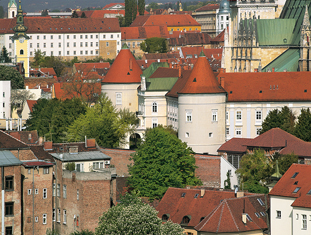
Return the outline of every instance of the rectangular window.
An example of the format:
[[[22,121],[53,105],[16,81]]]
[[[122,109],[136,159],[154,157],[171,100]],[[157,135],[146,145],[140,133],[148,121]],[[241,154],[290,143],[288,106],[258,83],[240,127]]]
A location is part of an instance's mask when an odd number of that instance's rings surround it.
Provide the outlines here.
[[[90,35],[90,38],[93,39],[93,35]]]
[[[98,35],[96,35],[96,39],[98,39]]]
[[[63,198],[67,198],[67,186],[65,185],[63,185]]]
[[[31,195],[31,191],[33,190],[29,189],[27,191],[28,196],[29,195]]]
[[[152,128],[156,128],[158,125],[158,119],[152,119]]]
[[[79,190],[77,190],[77,200],[79,200]]]
[[[53,48],[53,43],[51,43],[51,48]]]
[[[103,35],[103,38],[106,38],[106,35]]]
[[[39,48],[39,43],[37,43],[37,48]]]
[[[85,39],[89,38],[88,37],[88,35],[85,35]]]
[[[28,174],[31,174],[31,169],[28,169]]]
[[[218,110],[212,110],[212,120],[213,122],[217,122],[218,120],[217,113],[218,115]]]
[[[44,42],[43,47],[46,48],[46,43],[45,44]]]
[[[47,197],[47,188],[44,188],[43,191],[43,199],[46,199]]]
[[[12,47],[10,42],[9,44],[9,48],[11,48]]]
[[[34,55],[33,54],[33,52],[30,52],[30,56]]]
[[[35,220],[36,224],[38,221],[38,217],[36,215]]]
[[[85,51],[85,55],[88,55],[88,51]]]
[[[93,47],[93,42],[90,42],[90,46]]]
[[[135,47],[135,42],[132,43],[133,47],[134,49]]]
[[[96,47],[98,47],[98,42],[96,42]],[[98,53],[97,52],[97,54],[98,54]]]
[[[42,219],[43,224],[47,224],[47,214],[43,214],[43,221]]]
[[[276,211],[277,216],[276,217],[277,219],[281,219],[281,211]]]
[[[90,54],[93,55],[93,51],[90,51]]]
[[[58,38],[61,39],[61,35],[60,34]]]
[[[69,39],[69,35],[67,35],[67,39]]]
[[[9,176],[5,177],[5,189],[6,191],[10,191],[14,190],[14,177],[12,176]]]
[[[49,174],[49,169],[50,168],[47,167],[43,168],[43,174]]]
[[[73,35],[73,38],[76,39],[76,35]]]
[[[192,122],[192,112],[190,111],[186,111],[186,122]]]
[[[30,43],[30,48],[32,48],[32,43]]]
[[[69,42],[67,42],[67,47],[69,47]]]
[[[52,34],[50,38],[53,39],[53,35]]]
[[[60,197],[60,184],[57,184],[57,196]]]
[[[80,39],[83,39],[83,35],[80,35]]]
[[[59,57],[61,55],[61,51],[59,51],[58,55],[59,53]]]
[[[38,189],[35,189],[35,194],[38,194]]]
[[[59,43],[59,47],[61,47],[61,43]]]
[[[74,41],[73,46],[76,47],[76,42],[75,43]]]
[[[113,38],[113,34],[111,34],[111,38]]]
[[[241,111],[237,111],[236,114],[236,119],[238,120],[242,120],[242,112]]]
[[[229,128],[226,128],[226,135],[229,135],[230,133],[230,132]]]
[[[261,121],[262,119],[262,111],[256,111],[256,121]]]
[[[67,55],[69,55],[69,51],[67,51]]]
[[[116,105],[122,105],[122,93],[118,92],[116,94]]]
[[[256,128],[256,135],[259,136],[261,132],[261,128]]]
[[[5,216],[13,216],[14,214],[14,202],[6,202],[5,205]]]
[[[307,215],[302,215],[302,229],[306,230],[307,228]]]
[[[66,224],[67,220],[67,213],[65,209],[63,211],[63,224]]]
[[[57,209],[53,208],[52,219],[54,221],[56,221],[56,210]]]
[[[80,51],[80,55],[83,55],[83,51]]]
[[[76,55],[76,51],[74,51],[73,54]]]
[[[79,163],[81,164],[76,164],[76,171],[79,172],[84,172],[84,163]]]
[[[60,223],[61,217],[61,211],[58,207],[57,214],[57,222]]]
[[[88,47],[88,42],[85,42],[85,47]]]
[[[242,136],[242,129],[240,128],[236,128],[236,136],[238,137]]]
[[[109,46],[109,42],[106,42],[106,46],[108,47]]]
[[[13,235],[13,227],[11,226],[7,227],[5,227],[5,235]]]
[[[56,194],[55,195],[56,191],[56,185],[57,184],[53,183],[53,190],[52,195],[55,196]]]
[[[39,36],[37,36],[37,40],[39,40]]]
[[[53,56],[53,51],[51,51],[51,56]]]

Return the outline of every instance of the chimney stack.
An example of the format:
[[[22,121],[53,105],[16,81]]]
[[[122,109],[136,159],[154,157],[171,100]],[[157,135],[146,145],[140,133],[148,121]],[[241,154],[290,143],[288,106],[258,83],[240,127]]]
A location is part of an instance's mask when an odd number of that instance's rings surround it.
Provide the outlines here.
[[[275,68],[272,68],[272,72],[275,72]]]
[[[129,68],[131,72],[132,70],[132,58],[130,58],[129,61]]]
[[[205,193],[205,189],[201,189],[201,199],[203,197]]]
[[[256,68],[255,67],[254,72],[258,72],[258,68]]]

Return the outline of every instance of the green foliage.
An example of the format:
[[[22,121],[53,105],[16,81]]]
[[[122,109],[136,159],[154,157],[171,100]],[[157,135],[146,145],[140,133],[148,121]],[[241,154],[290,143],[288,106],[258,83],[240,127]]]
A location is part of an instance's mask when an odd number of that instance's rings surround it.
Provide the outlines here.
[[[295,129],[295,133],[294,131],[295,136],[305,141],[311,142],[311,115],[309,107],[308,109],[303,109],[302,108],[301,113],[298,118],[298,122],[296,124]]]
[[[137,0],[129,0],[131,1],[132,9],[132,22],[136,19],[137,13]]]
[[[3,6],[0,6],[0,19],[3,19],[4,17],[4,11]]]
[[[33,110],[30,117],[26,122],[27,130],[37,130],[39,136],[46,136],[46,138],[55,142],[62,142],[66,139],[66,135],[67,127],[72,124],[77,117],[81,114],[84,114],[86,111],[86,105],[82,103],[81,99],[74,99],[62,101],[55,99],[48,100],[46,99],[39,99],[36,105],[34,105]]]
[[[9,57],[9,53],[8,53],[6,48],[4,45],[3,47],[0,54],[0,63],[10,63],[11,61],[11,59]]]
[[[128,27],[132,22],[132,1],[130,0],[125,0],[125,27]]]
[[[79,231],[76,231],[70,234],[71,235],[95,235],[95,233],[91,231],[87,230],[83,230]]]
[[[83,13],[82,11],[81,18],[87,18],[84,11]]]
[[[103,147],[118,147],[120,143],[122,143],[127,132],[131,132],[134,128],[134,126],[137,122],[136,117],[134,120],[134,114],[124,110],[119,113],[112,104],[111,100],[104,94],[98,99],[98,103],[92,108],[88,108],[85,115],[81,115],[68,127],[69,141],[78,141],[83,140],[85,135],[89,138],[95,138],[98,144]]]
[[[166,53],[167,51],[167,43],[165,38],[153,37],[154,38],[149,38],[144,41],[140,44],[140,49],[146,52],[151,53],[157,53],[155,52],[162,53]]]
[[[75,171],[75,163],[73,162],[69,163],[68,162],[65,166],[65,169],[71,171]]]
[[[56,230],[51,230],[49,227],[46,231],[46,235],[60,235],[60,233]]]
[[[227,177],[228,178],[224,181],[225,187],[225,189],[231,189],[230,173],[229,171],[228,171],[226,175]]]
[[[47,16],[48,14],[48,10],[46,9],[41,12],[41,16]]]
[[[292,134],[294,134],[295,128],[295,116],[293,112],[286,106],[284,106],[280,112],[278,109],[271,110],[262,124],[262,127],[261,134],[273,128],[279,127],[279,128]]]
[[[274,154],[273,159],[273,168],[275,169],[276,164],[276,160],[278,160],[279,172],[280,174],[284,175],[284,174],[289,168],[293,163],[298,163],[298,156],[294,154],[290,154],[282,155],[277,152],[277,153]],[[275,170],[274,171],[275,173]]]
[[[139,15],[144,15],[145,9],[145,0],[138,0],[138,9]]]
[[[95,235],[123,235],[146,234],[160,235],[162,234],[183,235],[183,230],[179,224],[173,224],[171,221],[163,225],[161,219],[157,217],[158,212],[153,208],[147,204],[144,204],[138,197],[127,194],[121,201],[118,205],[111,208],[100,217],[99,224],[95,231]]]
[[[195,159],[193,156],[193,152],[191,148],[187,147],[187,144],[183,142],[162,127],[158,127],[146,131],[145,140],[138,148],[132,157],[134,164],[129,167],[129,172],[131,176],[128,181],[130,187],[140,192],[141,196],[149,197],[150,200],[157,199],[161,199],[168,187],[177,187],[182,188],[188,185],[200,185],[201,181],[195,176]]]
[[[0,80],[8,81],[9,79],[11,82],[11,88],[14,89],[23,89],[24,87],[24,80],[22,76],[18,71],[13,68],[7,66],[1,65],[0,66]]]
[[[116,17],[118,18],[120,27],[125,27],[125,17],[123,15],[120,15]]]
[[[71,18],[79,18],[79,17],[76,11],[73,11]]]

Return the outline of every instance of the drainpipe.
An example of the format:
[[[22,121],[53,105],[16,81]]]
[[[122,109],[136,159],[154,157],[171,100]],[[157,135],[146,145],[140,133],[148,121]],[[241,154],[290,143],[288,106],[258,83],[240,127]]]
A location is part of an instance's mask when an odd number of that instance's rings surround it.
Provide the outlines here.
[[[33,235],[34,235],[34,193],[35,193],[34,189],[35,191],[34,186],[34,177],[35,165],[33,168],[33,191],[32,189],[33,193],[32,191],[33,206],[32,205],[33,209],[32,207],[33,211],[33,220],[32,218],[33,224],[33,230],[32,228],[33,232]]]
[[[5,233],[5,227],[4,222],[5,212],[4,214],[5,210],[4,212],[5,204],[5,196],[4,192],[5,188],[4,181],[4,168],[2,165],[1,169],[2,185],[2,204],[1,202],[2,210],[2,235],[6,234]]]

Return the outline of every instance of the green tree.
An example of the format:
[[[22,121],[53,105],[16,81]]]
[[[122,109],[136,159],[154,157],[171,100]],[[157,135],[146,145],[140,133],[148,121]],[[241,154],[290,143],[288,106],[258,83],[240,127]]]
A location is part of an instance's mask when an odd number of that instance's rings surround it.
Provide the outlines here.
[[[75,171],[75,164],[76,163],[73,162],[65,164],[65,169],[71,171]]]
[[[195,176],[195,160],[192,149],[188,147],[186,143],[184,143],[174,135],[162,127],[161,126],[156,128],[150,129],[145,133],[145,141],[140,145],[135,153],[132,157],[134,164],[129,167],[129,172],[131,176],[128,181],[130,187],[140,192],[141,196],[149,197],[150,200],[157,199],[161,199],[168,187],[177,187],[182,188],[188,185],[200,185],[201,181]]]
[[[0,19],[3,19],[4,17],[4,11],[3,6],[0,6]]]
[[[183,235],[183,230],[179,224],[175,224],[170,221],[162,225],[162,220],[157,217],[158,212],[152,207],[147,204],[144,204],[138,197],[132,196],[128,194],[125,199],[123,197],[118,205],[111,208],[100,217],[99,226],[95,230],[95,235],[124,235],[145,234],[162,235],[160,234],[171,235]]]
[[[82,11],[81,18],[87,18],[84,11],[83,13]]]
[[[91,231],[87,230],[83,230],[79,231],[76,231],[70,234],[71,235],[95,235],[95,233]]]
[[[120,143],[124,143],[125,134],[129,132],[131,133],[134,129],[134,125],[138,122],[136,118],[133,122],[133,114],[129,115],[124,115],[120,114],[112,104],[111,100],[104,94],[98,99],[98,101],[93,108],[88,108],[85,115],[80,115],[68,128],[69,141],[78,141],[83,140],[85,135],[89,138],[95,138],[98,144],[103,147],[118,147]]]
[[[228,171],[226,175],[227,177],[228,178],[224,181],[225,187],[225,189],[231,189],[231,183],[230,176],[230,172]]]
[[[6,48],[4,45],[3,47],[0,54],[0,63],[10,63],[11,61],[11,59],[9,57],[9,53],[8,53]]]
[[[265,119],[262,124],[262,127],[261,134],[273,128],[279,127],[279,128],[292,134],[294,134],[295,128],[295,116],[293,112],[286,106],[284,106],[281,110],[275,109],[269,112],[269,113]]]
[[[293,163],[298,163],[298,156],[292,153],[293,154],[290,154],[282,155],[277,152],[273,155],[273,168],[275,168],[276,164],[276,160],[278,160],[279,172],[280,174],[284,175],[284,174],[289,168]]]
[[[132,22],[131,23],[136,19],[137,13],[137,0],[129,0],[131,1],[132,9]]]
[[[26,130],[37,130],[39,136],[46,136],[48,140],[53,140],[53,142],[63,142],[66,138],[66,134],[67,128],[80,114],[84,114],[86,111],[86,105],[82,103],[81,99],[74,99],[62,101],[55,99],[48,100],[46,99],[39,99],[36,105],[34,105],[33,110],[30,117],[26,122]]]
[[[13,68],[7,66],[1,65],[0,66],[0,80],[4,80],[6,81],[10,80],[11,82],[11,88],[14,89],[23,89],[24,87],[24,80],[22,76],[18,71]]]
[[[145,9],[145,0],[138,0],[138,9],[139,15],[144,15]]]
[[[71,18],[79,18],[79,17],[76,11],[73,11]]]
[[[240,168],[235,172],[239,174],[241,184],[240,186],[244,189],[254,193],[267,193],[268,189],[264,186],[269,180],[269,178],[272,174],[272,165],[269,161],[265,155],[264,151],[260,150],[254,150],[253,154],[245,154],[242,158],[240,162]]]
[[[132,22],[132,1],[130,0],[125,0],[125,27],[128,27]]]
[[[46,9],[41,12],[41,16],[47,16],[48,14],[48,10]]]
[[[140,44],[140,49],[146,52],[151,53],[155,53],[157,52],[162,53],[166,53],[167,51],[166,39],[165,38],[153,37],[154,38],[149,38],[144,41]]]
[[[295,136],[305,141],[311,142],[311,115],[310,110],[308,107],[307,109],[303,109],[302,108],[301,113],[298,118],[298,122],[296,124],[295,129],[295,133],[294,131]]]

